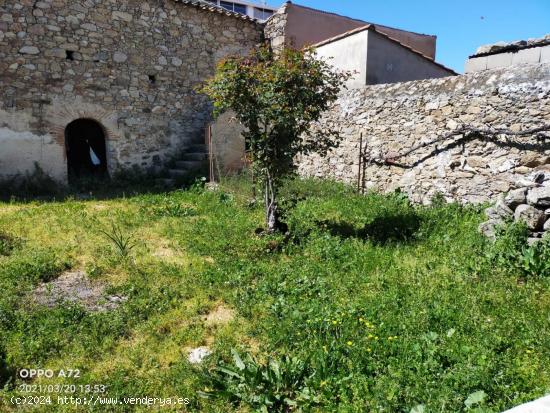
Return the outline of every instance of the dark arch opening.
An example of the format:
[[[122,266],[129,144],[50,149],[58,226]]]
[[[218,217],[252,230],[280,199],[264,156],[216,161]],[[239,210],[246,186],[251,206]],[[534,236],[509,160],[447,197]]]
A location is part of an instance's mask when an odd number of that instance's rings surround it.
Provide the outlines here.
[[[71,183],[83,178],[89,178],[102,179],[107,177],[107,163],[105,134],[102,126],[97,122],[91,119],[77,119],[69,124],[65,130],[65,139],[69,182]]]

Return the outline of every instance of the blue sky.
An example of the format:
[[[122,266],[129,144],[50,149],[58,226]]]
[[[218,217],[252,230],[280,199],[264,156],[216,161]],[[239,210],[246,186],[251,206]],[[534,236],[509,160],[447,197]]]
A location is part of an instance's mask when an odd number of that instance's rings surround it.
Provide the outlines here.
[[[422,33],[438,35],[436,60],[462,74],[465,61],[480,45],[494,43],[502,40],[509,41],[540,37],[550,32],[550,0],[379,0],[296,0],[294,3],[337,13],[367,21]],[[277,5],[277,1],[270,0],[270,4]]]

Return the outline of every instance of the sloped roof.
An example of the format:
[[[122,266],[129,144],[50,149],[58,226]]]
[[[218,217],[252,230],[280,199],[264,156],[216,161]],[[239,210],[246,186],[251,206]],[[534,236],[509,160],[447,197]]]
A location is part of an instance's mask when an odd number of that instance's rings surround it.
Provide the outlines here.
[[[362,20],[333,12],[319,9],[294,3],[290,0],[287,0],[284,5],[290,4],[294,6],[299,7],[303,9],[307,9],[321,14],[329,15],[339,17],[361,23],[365,23],[365,25],[372,25],[373,23]],[[404,32],[411,33],[417,35],[429,37],[437,37],[434,35],[428,34],[406,30],[378,24],[379,27],[385,27],[389,29],[398,30]]]
[[[252,17],[236,12],[228,10],[220,6],[201,0],[173,0],[176,2],[202,10],[217,13],[247,21],[249,21],[257,24],[261,24],[260,21]]]
[[[439,63],[417,50],[416,50],[409,46],[404,44],[398,40],[389,36],[386,34],[376,29],[376,26],[372,24],[367,24],[367,25],[357,28],[325,40],[311,46],[313,48],[317,48],[334,42],[353,35],[366,31],[372,31],[399,45],[404,48],[430,62],[448,71],[453,74],[458,75],[454,70],[447,67]]]

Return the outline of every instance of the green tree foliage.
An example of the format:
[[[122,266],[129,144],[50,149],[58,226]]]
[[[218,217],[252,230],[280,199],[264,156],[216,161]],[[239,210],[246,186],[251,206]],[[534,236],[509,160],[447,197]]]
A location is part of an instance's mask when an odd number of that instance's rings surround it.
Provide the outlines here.
[[[213,101],[217,113],[230,109],[235,112],[238,119],[246,129],[244,136],[252,157],[252,165],[264,188],[267,227],[270,232],[276,230],[280,224],[277,209],[277,194],[282,179],[292,174],[295,168],[294,160],[297,155],[315,153],[325,156],[330,149],[337,146],[340,139],[338,132],[319,126],[312,128],[322,115],[336,99],[349,74],[334,72],[328,63],[315,59],[311,50],[298,50],[286,49],[277,56],[265,46],[246,57],[231,57],[220,62],[214,77],[210,79],[203,90]]]

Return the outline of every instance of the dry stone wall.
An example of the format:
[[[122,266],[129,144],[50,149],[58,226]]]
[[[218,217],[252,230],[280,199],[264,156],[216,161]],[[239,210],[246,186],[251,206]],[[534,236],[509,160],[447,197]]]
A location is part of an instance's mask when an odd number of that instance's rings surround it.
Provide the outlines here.
[[[261,41],[263,27],[249,19],[212,11],[185,2],[144,0],[12,0],[0,2],[0,175],[4,177],[29,170],[35,161],[54,178],[64,181],[67,175],[63,132],[70,122],[79,118],[89,118],[100,122],[107,136],[107,161],[110,170],[137,165],[142,168],[157,164],[192,141],[203,138],[204,128],[210,116],[209,103],[196,91],[202,81],[213,74],[216,62],[224,56],[235,54],[245,54]]]
[[[299,170],[302,175],[330,178],[354,184],[358,183],[360,134],[362,134],[367,154],[375,158],[391,158],[419,144],[433,140],[463,126],[503,128],[520,131],[550,123],[550,64],[520,66],[499,70],[492,70],[454,77],[386,85],[368,86],[362,89],[346,91],[324,116],[319,124],[339,130],[344,138],[340,146],[323,159],[316,156],[298,158]],[[367,164],[364,173],[364,187],[386,192],[401,189],[417,202],[428,203],[437,194],[441,194],[447,199],[462,202],[480,203],[497,198],[499,194],[524,186],[526,181],[540,171],[550,173],[550,140],[534,136],[511,138],[500,136],[495,140],[474,140],[453,144],[459,136],[419,150],[400,160],[401,166]]]

